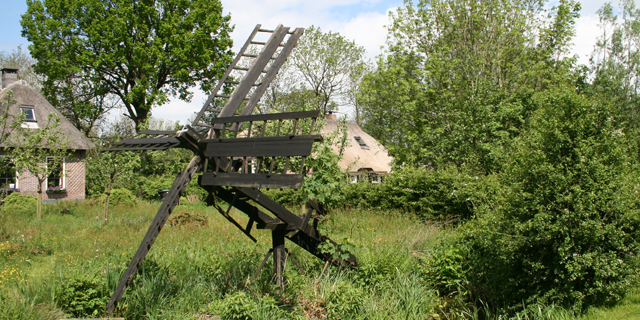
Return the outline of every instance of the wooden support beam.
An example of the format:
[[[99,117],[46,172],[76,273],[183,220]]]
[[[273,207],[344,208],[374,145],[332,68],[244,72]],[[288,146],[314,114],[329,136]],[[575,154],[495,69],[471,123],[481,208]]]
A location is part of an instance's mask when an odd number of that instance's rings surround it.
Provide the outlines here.
[[[201,140],[200,143],[206,143],[207,145],[204,153],[206,157],[250,157],[295,156],[310,156],[313,143],[317,138],[314,136],[281,136],[278,137],[231,138]]]
[[[106,309],[107,313],[111,314],[115,309],[118,302],[129,284],[135,276],[139,266],[147,254],[164,225],[172,211],[178,203],[179,199],[194,175],[201,167],[200,156],[195,156],[184,171],[175,179],[169,192],[162,204],[150,226],[137,251],[124,274],[111,298],[107,304]]]
[[[220,172],[216,173],[210,172],[205,172],[202,176],[200,184],[204,186],[232,186],[239,187],[262,188],[277,188],[298,189],[301,187],[304,176],[299,174],[256,174],[228,173]]]

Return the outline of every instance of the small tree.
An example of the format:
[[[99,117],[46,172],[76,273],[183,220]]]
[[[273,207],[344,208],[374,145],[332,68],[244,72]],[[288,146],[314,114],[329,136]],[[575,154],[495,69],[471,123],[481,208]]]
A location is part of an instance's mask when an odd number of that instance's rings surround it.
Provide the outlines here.
[[[116,178],[127,173],[132,173],[135,169],[140,167],[140,156],[132,152],[100,153],[94,148],[90,155],[90,164],[88,165],[89,169],[93,171],[94,176],[97,175],[100,182],[105,185],[104,194],[105,192],[106,197],[104,205],[104,222],[106,226],[108,221],[110,197],[113,183]]]
[[[32,174],[37,180],[37,218],[41,220],[42,189],[42,185],[51,174],[57,171],[63,162],[65,157],[73,152],[68,149],[69,141],[64,139],[60,127],[60,117],[53,113],[49,115],[45,125],[41,129],[16,128],[18,134],[14,134],[9,140],[10,149],[9,154],[18,172]]]

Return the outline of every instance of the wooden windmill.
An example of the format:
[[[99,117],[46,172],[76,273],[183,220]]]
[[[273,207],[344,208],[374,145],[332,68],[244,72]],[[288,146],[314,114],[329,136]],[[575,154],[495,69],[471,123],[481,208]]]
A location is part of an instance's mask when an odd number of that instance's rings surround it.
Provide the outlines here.
[[[322,260],[338,265],[343,264],[357,265],[357,259],[350,254],[348,259],[342,260],[320,250],[319,246],[324,243],[336,244],[317,230],[318,218],[325,213],[322,208],[314,199],[307,202],[307,211],[301,215],[296,215],[261,192],[259,188],[300,188],[307,173],[304,169],[305,158],[310,155],[313,143],[322,140],[322,136],[314,133],[316,120],[320,115],[320,110],[312,111],[254,115],[253,110],[304,32],[302,28],[291,29],[280,25],[274,30],[266,30],[257,25],[209,97],[193,122],[178,131],[158,131],[148,130],[139,132],[153,138],[124,139],[108,151],[145,150],[165,150],[171,148],[185,148],[193,151],[195,155],[186,168],[175,180],[134,256],[107,305],[107,312],[112,313],[124,292],[195,173],[203,172],[199,183],[209,194],[206,203],[214,207],[228,220],[255,242],[255,238],[251,234],[252,228],[272,230],[272,247],[256,272],[260,271],[270,256],[274,257],[274,274],[277,285],[284,289],[284,262],[288,252],[285,248],[285,238],[296,244]],[[228,213],[232,206],[249,217],[248,224],[243,226]],[[270,35],[267,41],[255,41],[256,37],[262,33]],[[229,204],[227,211],[218,205],[220,199]],[[234,88],[229,95],[222,94],[225,87]]]

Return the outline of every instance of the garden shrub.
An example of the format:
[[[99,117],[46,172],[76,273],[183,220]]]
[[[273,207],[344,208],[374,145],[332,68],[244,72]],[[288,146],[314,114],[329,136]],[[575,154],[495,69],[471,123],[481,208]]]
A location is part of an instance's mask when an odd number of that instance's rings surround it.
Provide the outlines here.
[[[267,196],[276,202],[284,205],[301,206],[305,201],[305,197],[301,189],[268,189],[263,191]]]
[[[579,311],[590,305],[611,304],[621,299],[640,270],[637,256],[640,225],[640,205],[636,192],[640,181],[637,176],[638,165],[633,142],[607,106],[589,101],[570,89],[538,94],[534,99],[540,108],[531,118],[523,135],[514,141],[511,157],[497,177],[502,189],[491,198],[476,202],[476,219],[464,227],[460,245],[468,246],[469,280],[485,300],[497,307],[512,311],[533,304],[553,304],[572,308]]]
[[[427,168],[405,168],[397,170],[384,178],[384,182],[380,184],[360,183],[347,185],[344,189],[345,193],[344,205],[358,207],[373,207],[387,209],[403,209],[413,212],[421,218],[443,218],[457,216],[466,219],[472,216],[471,205],[468,200],[469,196],[470,184],[474,184],[477,178],[469,174],[464,168],[460,169],[452,166],[437,170],[431,170]]]
[[[164,175],[151,175],[147,176],[141,175],[136,175],[135,179],[129,181],[126,187],[130,190],[139,198],[147,200],[158,200],[158,189],[169,189],[171,186],[176,176]]]
[[[136,204],[136,198],[132,192],[130,190],[122,188],[117,188],[119,189],[112,189],[111,191],[110,204],[117,205],[128,205],[132,206]]]
[[[95,274],[81,273],[73,276],[72,278],[61,281],[56,289],[56,304],[62,309],[76,317],[80,317],[95,316],[104,313],[105,306],[109,298],[109,291],[102,277]]]
[[[37,200],[35,196],[29,195],[14,192],[6,197],[4,200],[4,204],[2,208],[3,214],[10,214],[27,215],[34,214],[36,210]]]

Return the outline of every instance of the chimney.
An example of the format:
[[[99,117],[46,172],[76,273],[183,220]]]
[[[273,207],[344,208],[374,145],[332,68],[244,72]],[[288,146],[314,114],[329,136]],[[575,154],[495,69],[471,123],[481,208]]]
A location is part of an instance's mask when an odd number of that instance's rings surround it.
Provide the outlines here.
[[[327,120],[331,120],[335,121],[337,120],[337,116],[334,112],[330,111],[325,115],[325,119]]]
[[[1,76],[2,85],[2,89],[6,88],[6,87],[15,82],[18,81],[18,69],[7,68],[3,68],[1,71],[2,75]]]

